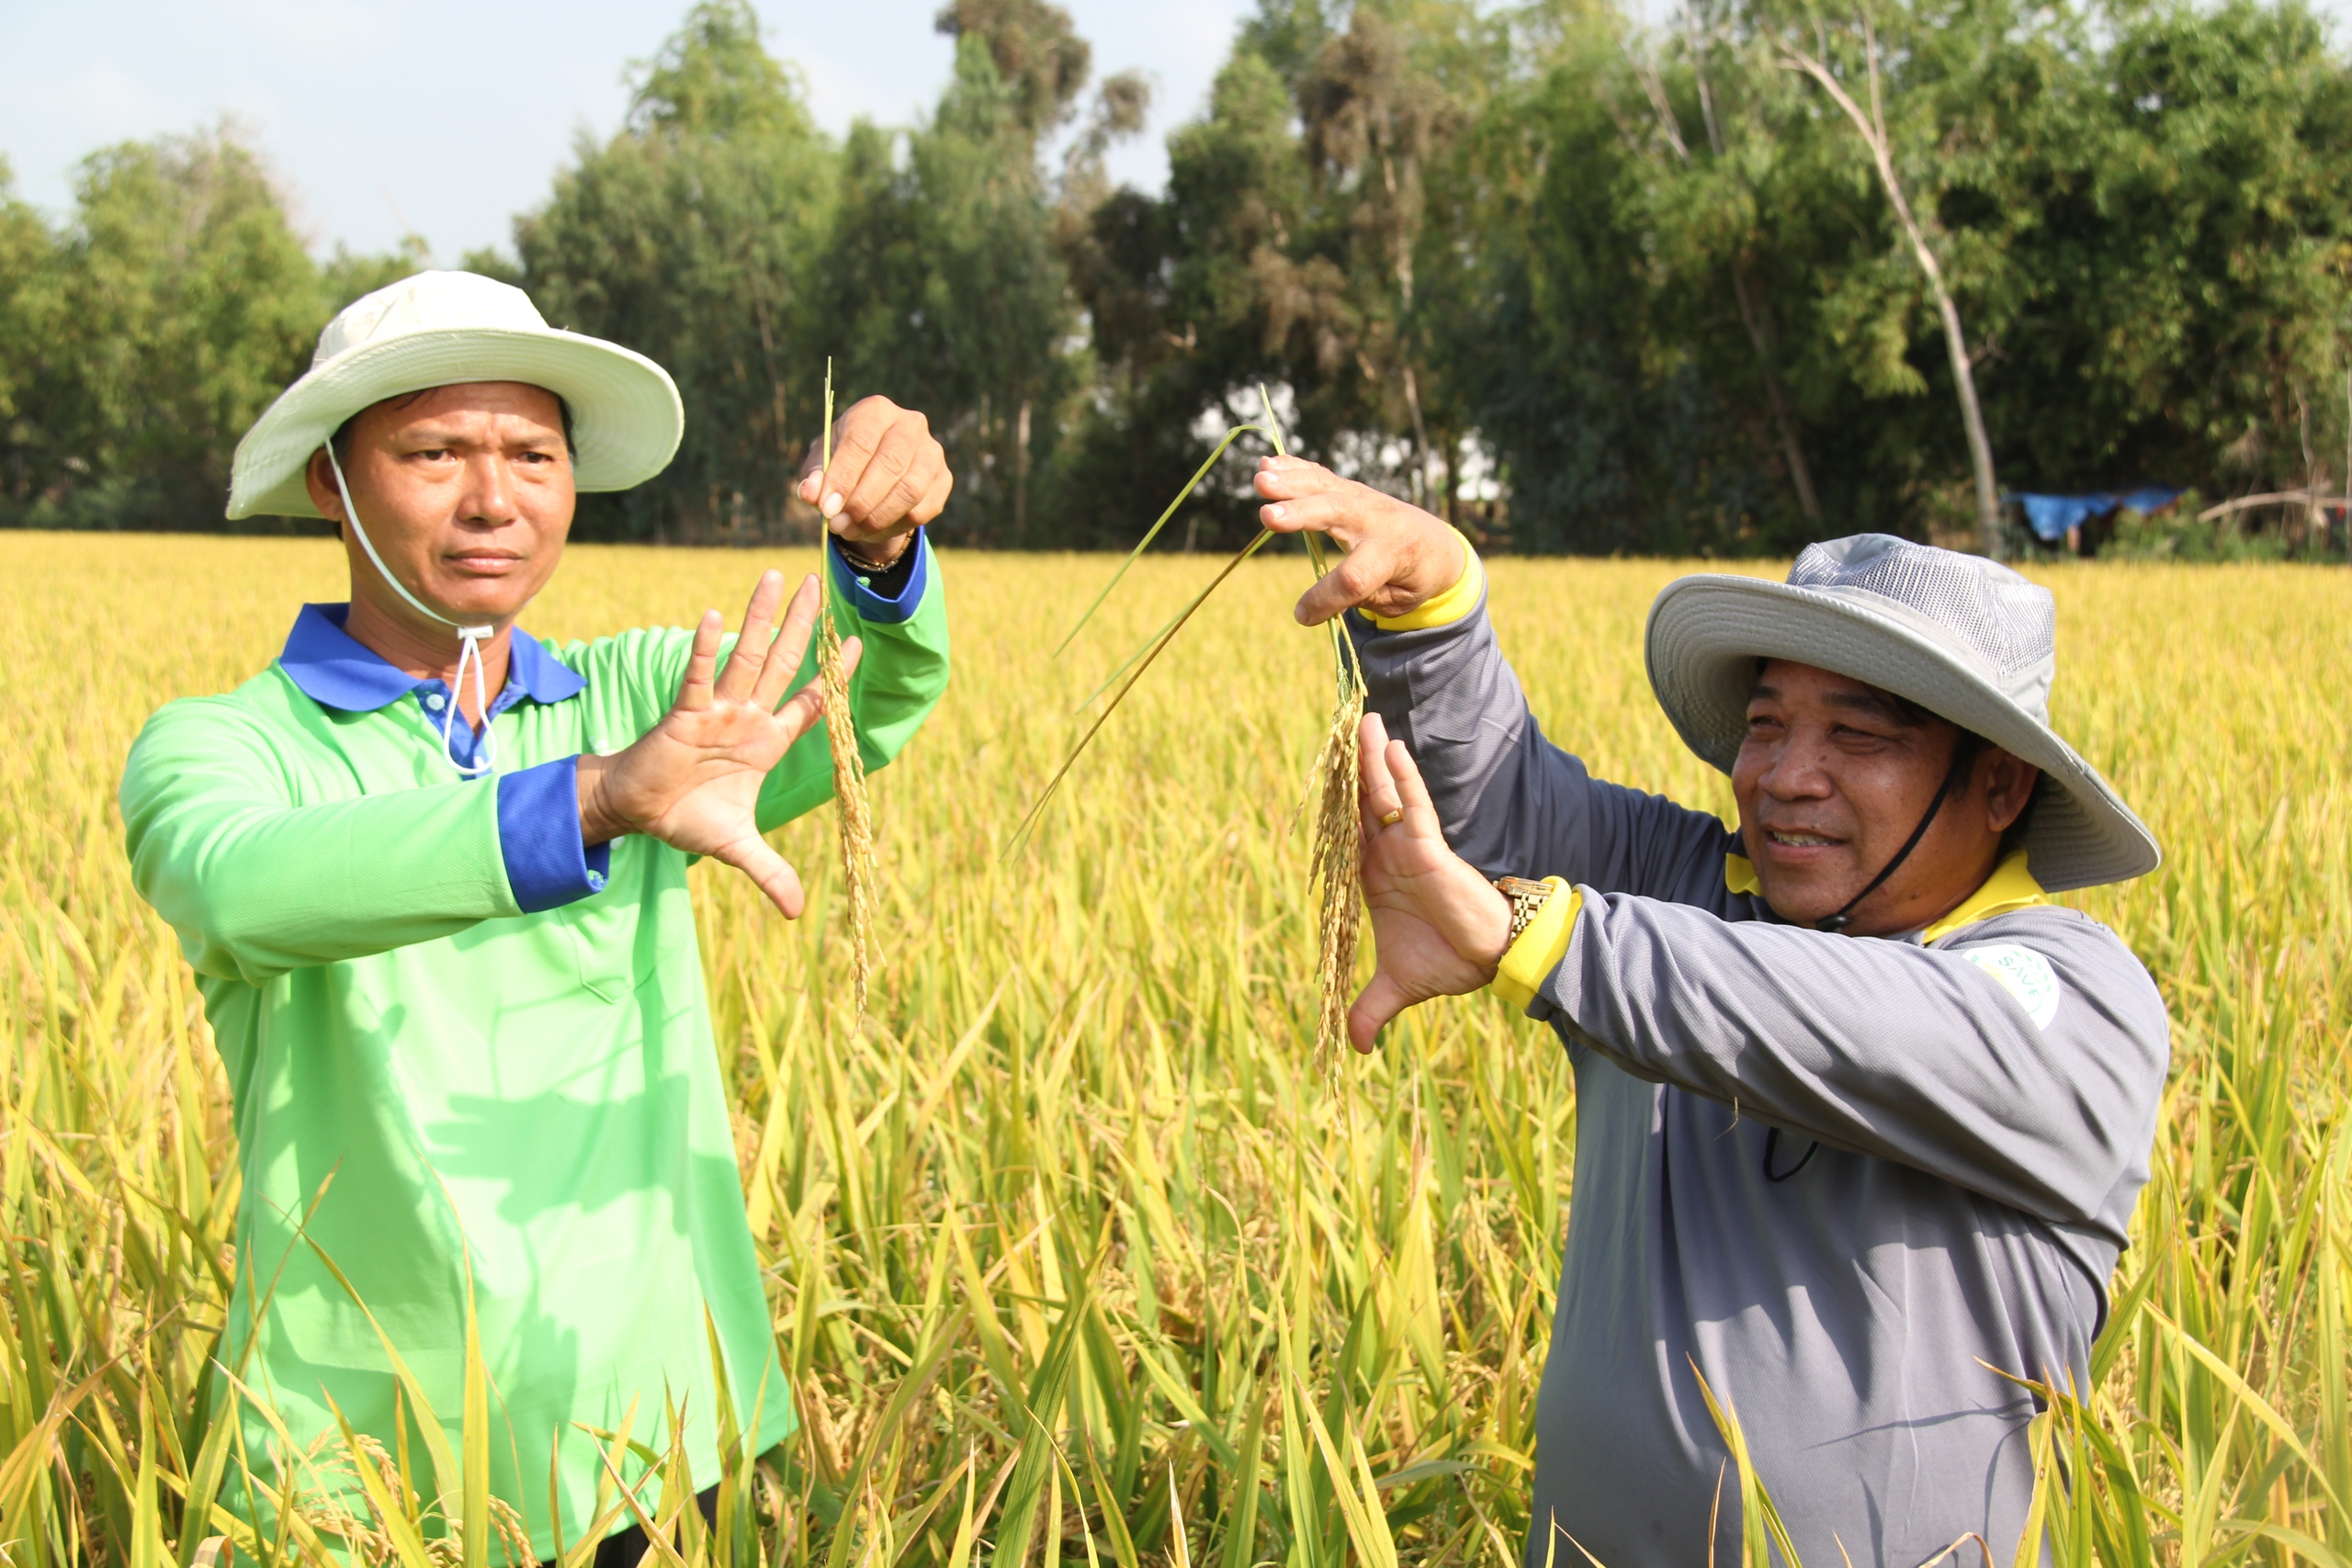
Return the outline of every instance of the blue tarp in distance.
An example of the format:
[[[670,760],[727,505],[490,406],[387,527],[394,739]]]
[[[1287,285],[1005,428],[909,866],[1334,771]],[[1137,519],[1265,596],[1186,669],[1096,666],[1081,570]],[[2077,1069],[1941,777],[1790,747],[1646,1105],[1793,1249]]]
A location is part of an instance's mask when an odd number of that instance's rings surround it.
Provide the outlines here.
[[[2177,487],[2149,485],[2128,491],[2064,495],[2018,492],[2007,498],[2021,502],[2029,525],[2040,539],[2052,542],[2063,539],[2070,529],[2093,519],[2102,518],[2122,508],[2151,514],[2170,503],[2184,492]]]

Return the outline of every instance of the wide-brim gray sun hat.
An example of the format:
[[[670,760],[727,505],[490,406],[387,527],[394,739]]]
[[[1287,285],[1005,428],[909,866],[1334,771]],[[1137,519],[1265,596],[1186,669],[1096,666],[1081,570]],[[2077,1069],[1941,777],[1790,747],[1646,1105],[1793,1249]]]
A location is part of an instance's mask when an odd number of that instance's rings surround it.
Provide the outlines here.
[[[1724,574],[1693,574],[1670,583],[1653,604],[1646,633],[1646,666],[1657,697],[1686,743],[1700,757],[1728,774],[1742,744],[1759,659],[1782,659],[1820,668],[1894,694],[1984,738],[2041,770],[2042,783],[2022,837],[2030,873],[2049,892],[2124,881],[2155,869],[2162,857],[2155,838],[2106,781],[2048,723],[2048,698],[2055,670],[2055,607],[2049,591],[1988,559],[1867,533],[1806,547],[1783,582]]]
[[[471,273],[427,270],[357,299],[334,318],[321,333],[311,368],[272,403],[242,439],[235,453],[227,515],[231,520],[258,514],[320,516],[302,477],[310,458],[348,418],[386,399],[447,385],[509,380],[541,387],[561,398],[571,414],[575,488],[582,492],[626,490],[659,473],[674,455],[683,434],[683,405],[670,375],[647,356],[615,344],[548,326],[523,290]]]

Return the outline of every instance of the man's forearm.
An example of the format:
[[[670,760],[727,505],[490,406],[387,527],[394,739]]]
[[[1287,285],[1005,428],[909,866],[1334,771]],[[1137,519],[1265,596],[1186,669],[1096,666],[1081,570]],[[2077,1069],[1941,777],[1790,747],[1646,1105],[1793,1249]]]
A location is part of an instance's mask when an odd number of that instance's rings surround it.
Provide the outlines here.
[[[1442,625],[1401,631],[1383,631],[1359,614],[1348,617],[1367,685],[1367,707],[1380,715],[1393,738],[1406,742],[1426,781],[1447,839],[1463,855],[1492,874],[1519,866],[1489,866],[1471,847],[1488,848],[1476,818],[1498,776],[1511,765],[1530,717],[1517,678],[1501,656],[1480,602],[1464,618]]]
[[[1938,946],[1830,935],[1762,921],[1731,921],[1657,900],[1615,897],[1585,900],[1557,967],[1537,986],[1529,1016],[1556,1023],[1632,1073],[1732,1105],[1785,1130],[1913,1167],[2047,1220],[2092,1223],[2132,1161],[2142,1157],[2168,1057],[2168,1025],[2160,994],[2119,940],[2081,917],[2053,908],[2009,918]],[[2035,1017],[1969,951],[1998,955],[2029,953],[2052,986],[2053,1010]]]
[[[198,972],[259,985],[288,970],[376,953],[454,933],[484,919],[524,912],[508,853],[525,836],[511,830],[515,781],[534,771],[503,775],[496,788],[410,790],[300,807],[286,802],[269,759],[242,757],[220,728],[167,712],[143,733],[126,771],[122,801],[134,880],[141,893],[175,930]]]
[[[1426,784],[1448,843],[1487,876],[1569,874],[1582,880],[1589,868],[1577,842],[1583,814],[1580,797],[1589,784],[1580,765],[1544,742],[1515,673],[1498,646],[1481,595],[1464,616],[1445,624],[1398,631],[1378,629],[1359,615],[1349,617],[1368,686],[1368,707],[1380,715],[1393,737],[1405,740]]]

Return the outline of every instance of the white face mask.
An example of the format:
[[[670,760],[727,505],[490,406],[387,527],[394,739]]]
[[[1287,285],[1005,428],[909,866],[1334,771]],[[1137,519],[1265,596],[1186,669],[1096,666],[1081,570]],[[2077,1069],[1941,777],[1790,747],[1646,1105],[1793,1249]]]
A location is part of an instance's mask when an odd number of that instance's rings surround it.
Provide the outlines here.
[[[452,685],[451,697],[443,713],[441,756],[462,776],[474,777],[494,771],[496,760],[494,727],[491,724],[481,642],[494,634],[493,626],[464,626],[429,608],[390,572],[361,525],[331,441],[325,447],[345,512],[345,518],[379,573],[410,606],[429,618],[457,629],[461,641],[460,660]],[[473,766],[458,762],[449,749],[460,705],[456,694],[463,683],[470,662],[478,710],[483,716],[482,754]]]

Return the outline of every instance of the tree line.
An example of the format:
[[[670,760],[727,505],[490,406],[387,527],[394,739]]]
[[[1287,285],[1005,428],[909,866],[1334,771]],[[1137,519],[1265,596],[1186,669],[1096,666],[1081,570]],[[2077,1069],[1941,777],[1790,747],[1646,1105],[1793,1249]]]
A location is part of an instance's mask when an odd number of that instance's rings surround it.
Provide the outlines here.
[[[957,40],[954,78],[920,124],[825,134],[744,0],[699,0],[656,58],[635,68],[628,119],[609,139],[583,136],[544,202],[515,219],[511,248],[463,259],[528,289],[549,321],[628,343],[670,367],[688,405],[686,444],[664,476],[625,495],[582,498],[582,537],[748,544],[807,527],[788,487],[817,425],[824,363],[849,394],[884,389],[930,412],[959,475],[944,535],[974,545],[1086,548],[1129,542],[1271,386],[1298,448],[1451,516],[1497,548],[1756,554],[1864,527],[1975,543],[1994,490],[2070,491],[2166,482],[2214,498],[2343,490],[2352,449],[2352,73],[2302,0],[1863,0],[1843,10],[1782,0],[1689,0],[1665,25],[1639,25],[1610,0],[1263,0],[1239,28],[1204,111],[1171,134],[1164,194],[1112,186],[1103,156],[1145,121],[1151,85],[1135,73],[1095,81],[1089,45],[1048,0],[952,0],[938,23]],[[318,327],[340,305],[421,264],[424,249],[316,260],[298,240],[266,168],[231,130],[107,149],[81,166],[73,212],[54,226],[17,198],[0,163],[0,522],[41,526],[218,528],[230,455],[243,428],[306,363]],[[1235,546],[1254,527],[1238,455],[1169,536],[1202,548]]]

